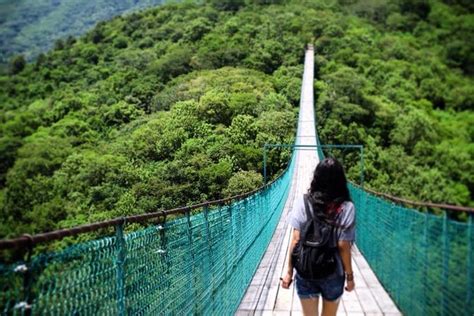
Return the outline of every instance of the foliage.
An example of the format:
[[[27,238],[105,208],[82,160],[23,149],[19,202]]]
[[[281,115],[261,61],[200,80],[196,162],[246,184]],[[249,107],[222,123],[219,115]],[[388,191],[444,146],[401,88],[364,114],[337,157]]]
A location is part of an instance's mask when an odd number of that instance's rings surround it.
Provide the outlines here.
[[[263,183],[263,179],[262,175],[253,171],[241,171],[234,174],[229,180],[227,188],[224,190],[224,194],[229,197],[244,193],[249,192],[255,188],[261,186]]]
[[[64,45],[70,45],[72,37],[80,35],[92,28],[98,22],[109,19],[117,15],[161,4],[163,0],[101,0],[97,1],[75,0],[52,1],[48,0],[7,0],[0,3],[0,64],[5,63],[15,54],[23,54],[29,61],[43,52],[53,47],[58,50],[64,49]],[[91,33],[91,37],[94,43],[99,43],[102,39],[102,33],[98,30]]]
[[[3,76],[0,98],[5,106],[0,112],[2,123],[0,133],[2,216],[7,220],[1,237],[61,228],[114,217],[147,212],[216,199],[254,189],[262,184],[262,147],[265,142],[292,142],[295,130],[295,110],[302,73],[300,64],[305,39],[299,29],[287,40],[282,37],[283,45],[298,43],[300,49],[283,49],[273,52],[270,59],[248,58],[248,53],[233,55],[233,49],[242,43],[241,39],[256,37],[252,42],[246,42],[243,52],[255,52],[264,42],[274,43],[266,27],[238,28],[232,31],[235,38],[227,40],[231,47],[219,51],[233,57],[227,61],[218,59],[213,63],[206,57],[213,54],[211,40],[229,38],[222,33],[229,21],[249,21],[256,16],[252,9],[239,11],[240,19],[216,10],[212,6],[189,4],[169,5],[101,23],[93,30],[81,38],[57,42],[55,50],[41,56],[35,63],[27,64],[21,72]],[[288,153],[276,151],[268,158],[269,176],[274,177],[288,163]],[[281,21],[286,11],[268,6],[260,17],[273,28],[275,14]],[[292,82],[292,91],[284,85],[285,81]],[[247,181],[238,183],[244,174]]]
[[[349,15],[358,15],[359,19],[346,19],[339,22],[339,36],[335,38],[320,38],[316,40],[318,70],[320,77],[316,85],[318,97],[317,106],[318,129],[323,143],[355,143],[365,145],[365,179],[368,186],[376,190],[411,199],[474,206],[473,127],[474,123],[472,95],[471,91],[474,84],[471,59],[474,48],[468,36],[473,30],[472,7],[439,1],[415,1],[393,0],[355,1],[340,1],[343,11]],[[360,172],[357,153],[333,151],[328,153],[340,157],[345,163],[351,178],[356,182]]]
[[[468,46],[473,44],[464,36],[471,27],[468,10],[456,4],[448,5],[437,0],[430,1],[429,9],[422,3],[411,12],[404,1],[375,1],[365,9],[354,1],[294,1],[272,5],[267,1],[232,1],[204,4],[171,4],[102,22],[82,37],[65,39],[55,44],[55,48],[22,68],[0,77],[0,215],[5,219],[0,237],[51,230],[119,216],[149,212],[234,195],[261,185],[263,143],[290,143],[294,141],[296,110],[299,100],[304,45],[315,40],[317,112],[318,130],[323,143],[356,143],[365,145],[366,181],[371,188],[409,198],[472,205],[474,188],[473,157],[474,123],[471,63],[468,51],[449,50],[447,35]],[[268,152],[268,178],[274,178],[288,163],[289,152],[274,149]],[[350,178],[359,179],[358,153],[334,151],[344,162]],[[385,11],[374,10],[386,3]]]

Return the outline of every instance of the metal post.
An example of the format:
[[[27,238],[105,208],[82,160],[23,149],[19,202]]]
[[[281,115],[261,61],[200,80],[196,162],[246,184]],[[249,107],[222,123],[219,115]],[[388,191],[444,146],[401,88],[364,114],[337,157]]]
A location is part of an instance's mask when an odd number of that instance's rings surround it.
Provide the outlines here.
[[[360,179],[360,183],[362,190],[364,187],[364,150],[363,146],[362,146],[358,148],[360,148],[360,164],[361,168]]]
[[[423,280],[422,287],[423,297],[422,304],[423,302],[421,314],[426,315],[428,314],[428,301],[427,297],[428,293],[428,288],[431,284],[429,280],[428,265],[429,264],[428,257],[428,220],[429,214],[424,212],[424,220],[423,243],[423,255],[424,253],[423,261],[424,265],[423,266]]]
[[[123,231],[125,221],[124,219],[121,223],[116,225],[116,238],[117,248],[116,271],[117,297],[117,315],[123,316],[126,314],[125,309],[125,272],[126,250],[126,244]]]
[[[473,298],[474,284],[473,286],[474,280],[474,270],[473,266],[474,262],[474,253],[473,249],[474,245],[474,213],[470,213],[468,223],[468,256],[467,260],[468,264],[467,269],[467,280],[468,282],[467,287],[466,306],[470,306],[471,310],[466,312],[469,314],[474,314],[474,305]]]
[[[15,304],[13,308],[14,310],[19,311],[20,315],[24,315],[27,316],[32,314],[31,293],[33,266],[31,260],[33,250],[33,246],[31,240],[31,236],[27,234],[23,235],[29,237],[29,240],[27,248],[26,259],[23,264],[21,264],[14,268],[14,272],[22,274],[23,281],[22,288],[23,292],[22,294],[23,300]],[[17,315],[15,312],[13,314]],[[4,313],[6,309],[5,308]]]
[[[224,225],[228,222],[224,220],[225,218],[223,214],[222,207],[219,207],[219,221],[221,229],[220,230],[220,239],[222,240],[225,251],[224,252],[224,271],[225,279],[220,284],[223,289],[223,297],[229,297],[228,290],[229,288],[227,284],[228,279],[229,275],[229,252],[227,251],[229,248],[228,244],[228,240],[229,234],[227,234],[227,230]],[[219,303],[223,304],[223,310],[227,310],[227,300],[224,300]],[[230,206],[226,206],[226,208],[228,207]]]
[[[267,169],[266,171],[267,155],[266,151],[267,149],[267,144],[264,145],[263,156],[263,171],[264,181],[264,185],[266,185],[267,181]]]
[[[389,238],[390,242],[390,261],[391,265],[390,272],[390,279],[388,282],[389,285],[391,285],[391,290],[395,297],[397,294],[398,290],[392,291],[398,288],[398,282],[400,273],[399,269],[399,265],[397,262],[399,250],[395,247],[400,243],[393,238]],[[394,203],[390,203],[390,223],[397,223],[394,219],[395,209],[396,205]]]
[[[162,256],[164,263],[164,269],[163,273],[164,275],[163,288],[168,289],[170,288],[172,282],[170,280],[170,267],[169,256],[167,251],[166,228],[167,223],[166,220],[166,214],[163,218],[162,224],[158,226],[160,239],[160,248],[158,251]],[[160,296],[161,298],[161,309],[165,308],[163,302],[167,301],[166,300],[167,291],[162,291]]]
[[[195,299],[197,290],[196,282],[195,263],[195,259],[193,250],[192,233],[192,228],[190,216],[190,210],[186,211],[187,225],[188,244],[189,250],[189,259],[191,266],[191,274],[189,288],[192,297],[193,305],[193,314],[198,314],[199,306],[199,302]]]
[[[166,213],[163,218],[163,222],[162,229],[160,229],[160,248],[159,253],[163,256],[165,264],[164,263],[165,269],[165,274],[169,277],[170,267],[168,254],[166,250],[167,246],[166,225],[167,225],[166,220]],[[170,284],[169,279],[165,277],[165,286],[169,286]]]
[[[248,214],[249,203],[249,199],[250,198],[246,197],[243,202],[244,204],[243,209],[244,207],[244,211],[240,210],[238,212],[239,217],[238,226],[238,244],[239,250],[238,261],[246,262],[243,259],[244,255],[245,257],[244,248],[245,250],[247,245],[242,245],[242,241],[245,242],[245,238],[243,241],[242,235],[245,227],[242,227],[243,216],[242,215],[244,212],[245,216]],[[245,286],[246,286],[243,282],[245,273],[244,269],[243,264],[239,266],[240,278],[239,282],[241,286],[242,287],[238,290],[241,291],[245,290]]]
[[[441,315],[448,315],[447,310],[447,306],[448,298],[446,298],[449,267],[449,249],[448,222],[448,218],[446,210],[443,216],[443,229],[442,233],[443,241],[443,256],[442,279],[442,306]]]
[[[401,302],[402,298],[403,290],[401,286],[401,280],[400,276],[402,272],[401,270],[402,270],[401,264],[397,263],[399,264],[394,265],[396,266],[396,291],[395,289],[396,296],[396,300],[397,302]],[[399,234],[395,235],[398,236],[398,241],[396,238],[395,241],[396,246],[397,244],[396,251],[398,254],[399,252],[398,260],[401,261],[401,256],[404,252],[402,248],[401,249],[401,245],[403,245],[400,240],[401,238],[403,241],[403,235]],[[400,232],[402,232],[403,226],[404,225],[401,219],[399,217],[398,219],[393,222],[396,226],[395,231]],[[396,213],[400,214],[399,209],[396,208],[400,207],[392,203],[394,210],[395,210],[399,211]],[[377,199],[379,198],[377,197],[373,197]]]
[[[231,246],[229,246],[229,249],[231,253],[231,261],[229,262],[231,265],[230,273],[234,273],[234,267],[235,269],[234,261],[233,263],[232,258],[236,259],[237,255],[237,252],[238,246],[236,243],[236,236],[234,224],[234,214],[237,212],[233,212],[233,209],[235,204],[233,203],[228,207],[229,219],[229,223],[231,230],[230,234],[229,234],[231,238]]]
[[[208,288],[206,290],[210,289],[210,295],[209,293],[210,303],[213,304],[214,296],[214,289],[213,264],[213,255],[211,238],[211,234],[209,224],[208,211],[209,213],[209,207],[206,205],[203,210],[205,221],[205,226],[208,248],[208,257],[207,255],[208,267],[209,267],[205,274],[207,281],[206,279],[206,284]],[[211,277],[211,280],[208,280],[209,277]]]

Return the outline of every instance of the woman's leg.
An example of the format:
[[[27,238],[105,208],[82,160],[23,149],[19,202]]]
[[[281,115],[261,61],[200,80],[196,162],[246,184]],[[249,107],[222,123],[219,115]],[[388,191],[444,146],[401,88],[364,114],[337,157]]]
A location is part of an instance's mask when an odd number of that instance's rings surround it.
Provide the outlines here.
[[[319,298],[317,297],[313,297],[305,299],[300,299],[303,311],[304,316],[313,316],[318,315],[318,306]]]
[[[326,300],[323,299],[323,305],[322,312],[322,316],[336,316],[338,306],[340,299],[334,301],[330,301]]]

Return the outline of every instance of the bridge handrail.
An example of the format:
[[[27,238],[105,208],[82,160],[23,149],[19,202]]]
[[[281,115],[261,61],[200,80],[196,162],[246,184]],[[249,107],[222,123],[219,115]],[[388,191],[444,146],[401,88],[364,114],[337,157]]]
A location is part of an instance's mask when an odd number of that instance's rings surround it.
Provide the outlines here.
[[[288,166],[280,173],[280,175],[270,182],[254,190],[237,195],[222,199],[204,202],[192,205],[149,213],[116,218],[109,220],[82,225],[70,228],[61,229],[44,233],[34,234],[36,235],[24,234],[18,238],[0,240],[0,250],[3,250],[28,247],[32,247],[37,244],[51,241],[60,240],[66,237],[76,236],[83,233],[91,232],[108,227],[113,227],[120,224],[129,223],[141,223],[152,219],[163,218],[164,222],[167,216],[179,214],[185,214],[193,210],[205,207],[224,205],[237,200],[241,200],[261,191],[270,186],[284,174]]]
[[[375,191],[371,189],[364,187],[363,189],[368,192],[377,196],[385,198],[394,202],[418,207],[437,208],[446,210],[450,211],[459,212],[469,213],[474,215],[474,208],[470,207],[456,205],[448,204],[442,204],[429,202],[419,201],[414,201],[402,198],[396,197],[392,195]],[[357,187],[362,188],[361,186],[355,183],[349,182],[353,185]]]

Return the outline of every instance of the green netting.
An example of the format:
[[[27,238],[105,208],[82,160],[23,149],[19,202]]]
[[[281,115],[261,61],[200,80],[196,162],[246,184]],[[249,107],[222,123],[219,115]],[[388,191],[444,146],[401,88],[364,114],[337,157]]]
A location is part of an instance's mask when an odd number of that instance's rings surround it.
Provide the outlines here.
[[[116,236],[75,245],[57,253],[44,253],[34,257],[28,262],[19,262],[9,265],[0,265],[0,277],[1,287],[0,306],[3,314],[22,315],[26,313],[56,315],[125,315],[186,314],[234,314],[268,245],[278,222],[288,194],[294,163],[292,158],[289,168],[280,178],[265,189],[245,199],[226,205],[204,208],[190,215],[167,221],[162,225],[158,225],[124,235],[121,226],[116,227]],[[26,271],[22,270],[23,264],[27,267]]]
[[[467,223],[450,220],[446,215],[438,216],[397,205],[370,194],[350,184],[351,194],[356,206],[357,234],[356,243],[378,278],[405,315],[474,315],[473,287],[474,279],[473,266],[474,244],[472,219]]]
[[[474,315],[474,226],[473,219],[474,215],[470,215],[469,222],[465,223],[448,219],[447,215],[438,216],[395,204],[375,196],[349,183],[349,188],[356,207],[356,244],[382,284],[404,315]],[[317,151],[320,159],[326,157],[320,146]],[[318,135],[316,143],[320,144]]]

